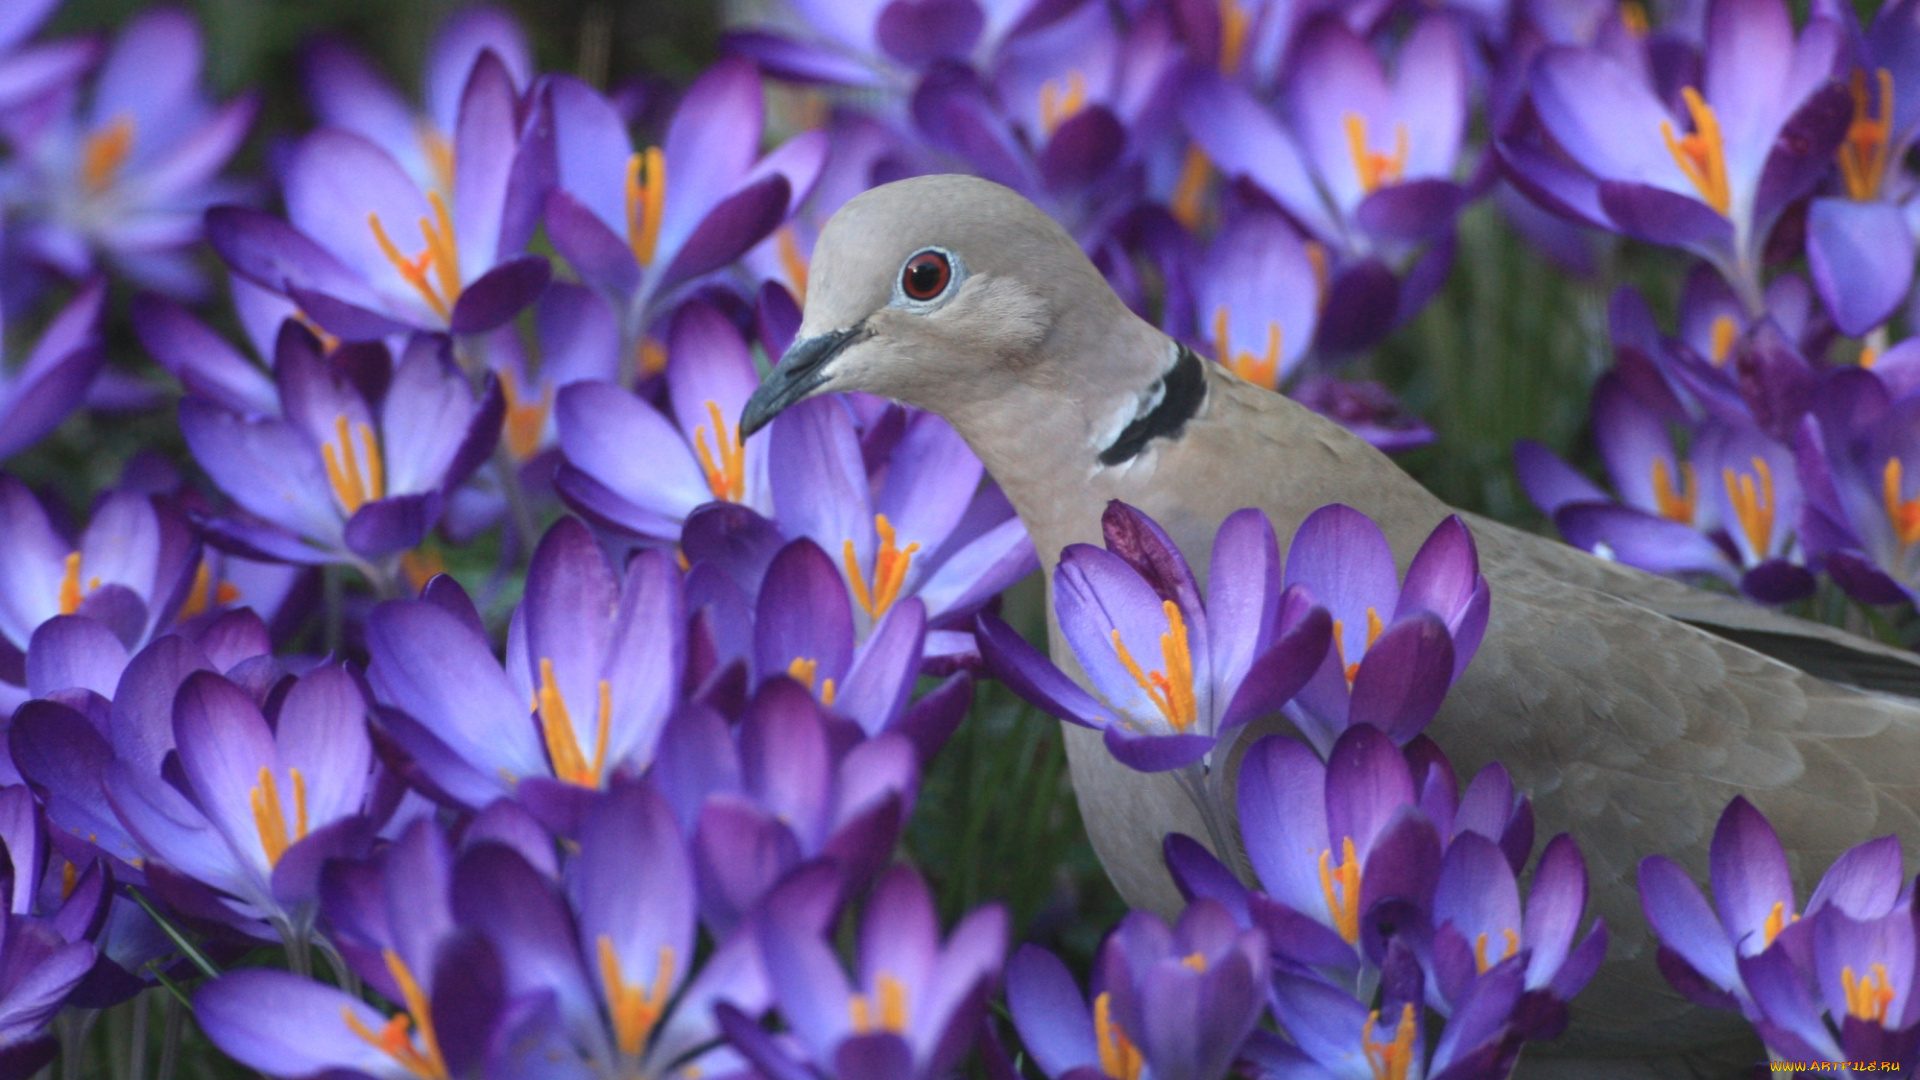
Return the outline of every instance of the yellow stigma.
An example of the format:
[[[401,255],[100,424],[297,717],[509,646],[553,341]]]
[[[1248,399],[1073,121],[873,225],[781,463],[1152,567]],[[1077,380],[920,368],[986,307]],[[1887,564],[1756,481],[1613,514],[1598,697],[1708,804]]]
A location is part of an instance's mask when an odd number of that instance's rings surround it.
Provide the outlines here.
[[[1770,549],[1775,513],[1774,489],[1770,469],[1764,459],[1756,455],[1750,459],[1755,472],[1737,474],[1730,468],[1723,469],[1723,482],[1737,519],[1751,550],[1756,558],[1764,558]]]
[[[450,216],[439,192],[430,190],[426,195],[432,211],[430,216],[419,218],[419,224],[425,246],[418,256],[410,258],[402,254],[388,234],[376,213],[369,213],[368,222],[380,249],[402,278],[416,290],[430,309],[442,319],[447,319],[461,292],[457,244]]]
[[[1334,620],[1332,627],[1332,638],[1337,660],[1340,662],[1346,680],[1350,687],[1356,678],[1361,664],[1360,660],[1346,662],[1342,641],[1343,625],[1342,620]],[[1368,627],[1366,641],[1362,654],[1363,659],[1366,650],[1371,648],[1384,629],[1384,625],[1375,608],[1370,605],[1367,611]]]
[[[539,664],[540,684],[537,694],[537,705],[544,738],[556,778],[585,788],[597,788],[603,773],[608,742],[611,716],[610,682],[604,679],[598,681],[598,707],[593,755],[589,761],[576,734],[570,714],[555,678],[552,659],[543,657]]]
[[[401,991],[404,1008],[389,1019],[379,1032],[372,1031],[360,1020],[351,1006],[342,1006],[341,1013],[346,1024],[353,1033],[391,1058],[411,1075],[422,1080],[448,1080],[449,1074],[438,1043],[427,997],[405,963],[393,949],[384,949],[383,955],[387,968]],[[408,1029],[417,1025],[420,1038],[417,1044]]]
[[[1214,319],[1216,352],[1222,364],[1246,381],[1270,388],[1277,388],[1282,349],[1282,329],[1278,321],[1269,321],[1267,326],[1266,352],[1257,358],[1251,351],[1235,352],[1231,347],[1229,333],[1230,312],[1227,304],[1217,306]]]
[[[1190,232],[1199,227],[1212,171],[1210,162],[1203,150],[1196,144],[1191,144],[1186,152],[1169,206],[1170,213]]]
[[[1162,606],[1170,628],[1159,636],[1164,671],[1145,672],[1128,651],[1117,628],[1111,631],[1112,642],[1118,658],[1175,732],[1183,732],[1192,727],[1198,718],[1191,655],[1186,624],[1178,606],[1173,600],[1164,600]]]
[[[1903,547],[1910,546],[1920,539],[1920,496],[1909,499],[1901,498],[1903,476],[1901,460],[1896,457],[1890,457],[1883,473],[1883,492],[1886,512],[1898,538]]]
[[[1861,349],[1858,358],[1858,363],[1861,368],[1871,370],[1879,358],[1880,351],[1870,344],[1864,344]]]
[[[879,619],[897,599],[910,569],[912,558],[920,548],[919,542],[911,542],[904,548],[897,547],[897,533],[885,514],[875,514],[875,525],[879,540],[871,581],[861,572],[852,539],[843,542],[843,562],[856,599],[864,611],[873,619]]]
[[[1710,362],[1717,367],[1724,366],[1731,353],[1733,345],[1739,333],[1739,327],[1734,317],[1729,314],[1722,314],[1714,318],[1710,328]]]
[[[1776,901],[1763,924],[1763,947],[1771,946],[1777,936],[1788,924],[1798,921],[1801,916],[1797,913],[1787,911],[1785,903]]]
[[[98,194],[112,185],[130,156],[135,129],[132,117],[122,114],[88,136],[82,146],[80,176],[83,193],[90,195]]]
[[[258,835],[270,867],[276,865],[291,844],[305,838],[308,832],[306,789],[302,772],[297,768],[288,769],[292,790],[296,820],[290,837],[275,777],[269,768],[261,767],[258,774],[258,784],[250,790],[249,800]]]
[[[1094,1023],[1101,1071],[1114,1080],[1138,1080],[1144,1066],[1143,1056],[1111,1016],[1111,993],[1103,992],[1096,997],[1094,1004]]]
[[[1693,184],[1703,201],[1725,217],[1731,210],[1731,193],[1726,167],[1722,134],[1716,114],[1694,87],[1682,87],[1683,98],[1693,123],[1694,131],[1686,136],[1676,136],[1672,123],[1666,119],[1661,122],[1661,133],[1677,165]]]
[[[1195,972],[1205,974],[1208,964],[1205,955],[1196,951],[1182,958],[1182,964]]]
[[[776,231],[776,247],[782,268],[792,289],[796,301],[804,305],[807,289],[809,266],[808,260],[801,252],[797,235],[793,226],[789,224]]]
[[[1893,79],[1889,69],[1881,68],[1876,71],[1877,99],[1868,93],[1865,70],[1857,68],[1852,72],[1850,84],[1853,109],[1853,116],[1844,139],[1837,152],[1838,164],[1847,196],[1856,201],[1871,201],[1877,197],[1889,160],[1893,115]]]
[[[1841,975],[1849,1015],[1859,1019],[1885,1025],[1891,1005],[1897,994],[1891,986],[1886,967],[1876,962],[1867,976],[1857,979],[1851,966],[1843,966]]]
[[[1651,464],[1652,479],[1656,504],[1660,516],[1673,521],[1690,525],[1695,519],[1698,495],[1697,476],[1691,463],[1680,463],[1681,486],[1676,490],[1672,472],[1665,458],[1656,457]]]
[[[1416,1026],[1414,1005],[1409,1002],[1403,1006],[1401,1017],[1391,1041],[1382,1043],[1374,1038],[1374,1030],[1379,1020],[1379,1011],[1372,1011],[1364,1025],[1361,1037],[1362,1048],[1375,1080],[1407,1080],[1411,1067]]]
[[[666,944],[660,947],[653,983],[650,989],[644,989],[637,983],[629,984],[624,979],[617,954],[609,935],[602,934],[597,937],[598,960],[605,994],[620,1050],[629,1057],[639,1056],[665,1010],[676,966],[676,951]]]
[[[527,388],[520,385],[517,377],[510,370],[502,370],[501,384],[506,404],[506,413],[503,420],[502,439],[514,461],[523,462],[533,457],[540,449],[553,399],[552,385],[542,387],[540,397],[530,400],[526,397]]]
[[[697,425],[693,434],[693,443],[712,495],[716,500],[737,503],[743,500],[746,475],[744,448],[737,431],[730,428],[718,403],[710,399],[705,403],[712,426],[713,449],[708,448],[709,428],[705,425]]]
[[[1231,77],[1236,75],[1244,57],[1250,36],[1252,14],[1236,0],[1220,0],[1218,5],[1220,36],[1219,68],[1224,75]]]
[[[1394,124],[1394,150],[1390,153],[1376,153],[1369,148],[1367,120],[1356,112],[1348,112],[1342,117],[1351,157],[1363,192],[1370,195],[1383,186],[1397,183],[1403,178],[1408,152],[1408,130],[1404,123]]]
[[[787,667],[787,674],[805,687],[810,693],[814,692],[818,668],[818,660],[814,658],[794,658]],[[831,707],[836,697],[836,687],[834,678],[826,678],[819,688],[818,697],[823,705]]]
[[[651,265],[655,256],[662,223],[667,179],[663,151],[658,147],[650,147],[644,151],[631,155],[628,162],[625,186],[628,242],[636,260],[644,267]]]
[[[668,356],[664,345],[652,337],[643,337],[636,347],[639,372],[643,377],[657,375],[663,372],[667,365]]]
[[[1491,965],[1486,953],[1487,941],[1487,934],[1483,932],[1475,936],[1474,952],[1477,971],[1484,974]],[[1504,960],[1513,956],[1518,951],[1519,935],[1512,928],[1503,928],[1504,944],[1504,951],[1498,960]]]
[[[851,1024],[856,1034],[866,1035],[878,1031],[899,1034],[906,1032],[908,1020],[906,987],[897,977],[883,970],[876,975],[874,989],[871,994],[852,994],[848,1002]]]
[[[1075,68],[1060,80],[1049,80],[1042,85],[1040,92],[1040,121],[1043,135],[1051,137],[1061,124],[1077,114],[1084,108],[1086,99],[1086,81],[1083,73]]]
[[[240,596],[239,589],[230,582],[222,581],[215,583],[209,563],[203,558],[197,568],[187,596],[182,605],[178,616],[180,620],[190,619],[216,607],[226,607],[234,603]]]
[[[58,591],[59,612],[63,615],[70,615],[76,612],[86,596],[101,586],[99,576],[88,578],[83,589],[81,579],[81,553],[76,550],[65,556],[63,576]]]
[[[1319,859],[1319,874],[1328,911],[1336,929],[1345,941],[1351,944],[1357,942],[1359,935],[1359,911],[1361,868],[1352,839],[1348,837],[1341,840],[1342,862],[1336,867],[1331,866],[1332,849],[1322,850]]]
[[[335,439],[322,445],[322,452],[331,488],[345,513],[350,516],[366,503],[385,498],[384,462],[380,447],[370,426],[364,423],[350,425],[345,414],[338,414],[335,423]],[[356,449],[352,434],[358,434],[358,445]]]

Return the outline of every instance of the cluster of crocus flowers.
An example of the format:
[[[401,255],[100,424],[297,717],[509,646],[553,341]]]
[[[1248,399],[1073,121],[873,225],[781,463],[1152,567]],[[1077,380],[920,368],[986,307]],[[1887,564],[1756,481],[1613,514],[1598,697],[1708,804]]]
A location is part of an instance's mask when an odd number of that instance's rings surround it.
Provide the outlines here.
[[[1882,1068],[1911,1069],[1915,1063],[1914,1034],[1920,1027],[1913,976],[1920,959],[1909,880],[1904,879],[1899,839],[1887,835],[1846,850],[1828,869],[1801,908],[1792,875],[1777,836],[1763,814],[1742,796],[1724,810],[1713,837],[1709,856],[1712,908],[1686,870],[1663,855],[1649,855],[1639,866],[1641,902],[1661,949],[1662,970],[1674,987],[1693,1001],[1710,1007],[1741,1010],[1777,1060],[1895,1062]]]

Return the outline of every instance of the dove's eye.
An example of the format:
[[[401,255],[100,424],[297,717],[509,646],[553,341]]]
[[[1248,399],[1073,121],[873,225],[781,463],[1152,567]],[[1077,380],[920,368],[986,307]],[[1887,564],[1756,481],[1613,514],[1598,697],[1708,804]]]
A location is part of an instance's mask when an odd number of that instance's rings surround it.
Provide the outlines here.
[[[923,302],[937,298],[948,288],[953,278],[952,264],[944,252],[928,249],[912,255],[903,266],[900,283],[902,292],[911,300]]]

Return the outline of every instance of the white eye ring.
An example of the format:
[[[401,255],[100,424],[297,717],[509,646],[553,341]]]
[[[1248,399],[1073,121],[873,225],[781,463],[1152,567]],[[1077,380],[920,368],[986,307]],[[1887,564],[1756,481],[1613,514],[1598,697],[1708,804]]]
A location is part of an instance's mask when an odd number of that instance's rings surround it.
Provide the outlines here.
[[[949,299],[966,276],[965,267],[958,254],[946,248],[931,246],[917,250],[904,261],[893,283],[893,305],[918,310],[927,310]]]

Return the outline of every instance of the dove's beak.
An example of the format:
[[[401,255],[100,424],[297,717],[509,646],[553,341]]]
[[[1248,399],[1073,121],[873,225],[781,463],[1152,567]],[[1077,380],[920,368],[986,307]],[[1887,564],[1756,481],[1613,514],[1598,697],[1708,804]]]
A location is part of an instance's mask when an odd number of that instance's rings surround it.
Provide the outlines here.
[[[744,439],[763,427],[786,408],[809,396],[828,380],[827,368],[832,359],[851,344],[865,336],[864,323],[795,341],[744,406],[739,425],[740,438]]]

